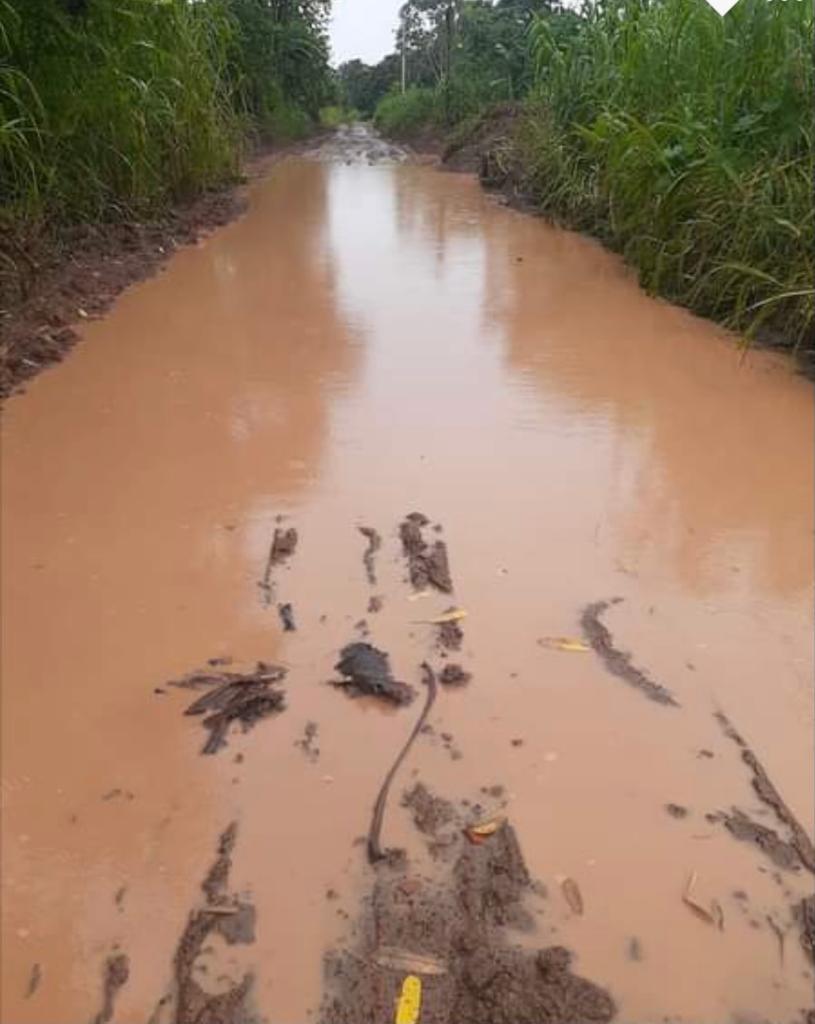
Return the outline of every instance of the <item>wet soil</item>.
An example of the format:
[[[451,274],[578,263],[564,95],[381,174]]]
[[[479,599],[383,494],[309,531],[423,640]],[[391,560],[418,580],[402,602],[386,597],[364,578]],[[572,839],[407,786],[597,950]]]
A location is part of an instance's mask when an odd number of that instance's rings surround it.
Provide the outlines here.
[[[739,842],[704,812],[736,807],[792,845],[795,836],[762,794],[811,829],[811,764],[812,394],[787,366],[763,353],[740,354],[710,326],[643,295],[620,264],[593,244],[499,205],[467,178],[388,157],[372,162],[357,131],[350,166],[341,142],[321,143],[318,158],[281,161],[251,187],[248,214],[176,255],[165,272],[124,293],[106,319],[82,324],[83,345],[6,404],[3,435],[2,610],[3,953],[0,1018],[22,1024],[92,1020],[100,1005],[100,978],[110,950],[127,952],[131,976],[116,994],[115,1024],[172,1024],[177,1006],[167,988],[182,935],[195,950],[206,907],[215,919],[189,973],[202,993],[227,1003],[217,1014],[302,1022],[321,1005],[323,951],[373,953],[384,979],[372,1000],[393,1020],[392,998],[408,971],[428,979],[428,1013],[501,1019],[496,992],[517,1019],[547,1019],[557,992],[573,1018],[607,1013],[608,992],[626,1024],[745,1020],[797,1024],[811,1001],[812,969],[792,914],[812,892],[809,871],[781,871],[755,843]],[[385,529],[375,565],[380,609],[365,621],[372,647],[387,653],[393,677],[419,687],[423,661],[441,671],[449,660],[478,675],[478,686],[443,686],[406,755],[396,763],[421,715],[381,699],[342,700],[324,683],[371,599],[358,524],[397,524],[408,509],[433,510],[454,559],[456,602],[466,609],[466,660],[439,646],[439,619],[452,603],[445,591],[407,581],[400,537]],[[224,756],[199,758],[201,716],[183,716],[185,705],[235,680],[191,683],[192,694],[163,684],[212,655],[203,675],[241,674],[258,660],[287,668],[287,712],[244,733],[237,721]],[[600,624],[682,704],[670,712],[614,683],[592,652],[540,648],[537,636],[567,637],[596,593],[626,597]],[[400,879],[403,898],[453,908],[449,930],[437,913],[440,941],[404,950],[395,913],[381,943],[366,940],[378,878]],[[365,834],[376,796],[389,774],[401,795],[418,781],[456,802],[456,820],[425,835],[392,792],[383,804],[382,847],[402,853],[368,865]],[[552,892],[545,904],[517,870],[453,869],[461,857],[484,856],[498,836],[471,843],[461,832],[501,815],[513,824],[530,874]],[[274,568],[275,604],[257,600],[274,532],[295,523],[302,539],[294,556]],[[228,821],[241,821],[226,880],[201,893],[216,837]],[[761,775],[710,717],[715,706],[728,707],[765,771]],[[460,934],[462,893],[484,920],[471,925],[489,961],[482,972],[476,949],[446,945]],[[724,931],[687,909],[681,895],[692,871],[700,901],[722,907]],[[320,722],[318,764],[301,748],[307,722]],[[277,602],[296,610],[296,632],[280,629]],[[665,813],[667,800],[693,810],[684,821]],[[39,989],[26,999],[33,962],[43,969]],[[190,1013],[210,1013],[188,986]],[[581,1010],[575,977],[592,981]],[[438,534],[426,523],[421,536],[431,553]],[[504,890],[522,893],[513,911]],[[645,959],[630,957],[633,935]]]
[[[453,585],[450,573],[446,544],[438,538],[429,544],[424,538],[423,531],[430,523],[429,519],[421,513],[415,512],[408,515],[399,527],[404,555],[408,562],[410,580],[414,588],[420,591],[430,586],[444,593],[452,593]]]
[[[329,954],[326,963],[327,995],[320,1014],[322,1024],[390,1020],[407,966],[422,979],[421,1020],[432,1023],[469,1021],[485,1024],[596,1024],[614,1019],[615,1003],[603,989],[571,971],[572,956],[564,947],[523,948],[513,943],[513,926],[528,930],[532,920],[522,901],[533,889],[512,825],[507,824],[481,846],[463,844],[452,868],[432,882],[413,873],[408,865],[396,869],[384,866],[376,872],[370,907],[359,920],[357,947]],[[452,805],[431,796],[424,788],[415,787],[407,796],[422,831],[433,831],[452,815]]]
[[[667,688],[649,678],[645,672],[633,665],[631,654],[616,647],[610,632],[601,620],[601,616],[613,605],[622,599],[615,598],[609,601],[598,601],[587,606],[581,616],[581,624],[586,638],[609,672],[640,690],[645,696],[658,703],[678,706],[678,702]]]
[[[226,738],[232,723],[239,723],[245,733],[260,720],[285,709],[285,692],[273,688],[287,675],[284,668],[259,662],[254,671],[246,673],[227,672],[215,673],[197,671],[167,684],[176,687],[207,690],[185,709],[185,714],[193,716],[206,715],[201,724],[210,734],[201,752],[205,754],[213,754],[228,744]]]
[[[367,696],[379,698],[397,705],[409,704],[415,698],[415,689],[408,684],[394,678],[390,666],[388,654],[365,642],[355,642],[345,646],[341,652],[341,656],[334,668],[345,678],[331,682],[333,686],[343,689],[352,696]]]

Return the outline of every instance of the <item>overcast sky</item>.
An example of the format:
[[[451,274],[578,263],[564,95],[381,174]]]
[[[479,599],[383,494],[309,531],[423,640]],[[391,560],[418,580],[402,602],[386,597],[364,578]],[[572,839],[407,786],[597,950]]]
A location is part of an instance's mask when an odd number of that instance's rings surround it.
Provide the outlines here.
[[[397,23],[397,13],[404,0],[334,0],[331,27],[331,43],[335,65],[356,57],[369,64],[376,63],[387,53],[392,52],[394,45],[394,33]]]

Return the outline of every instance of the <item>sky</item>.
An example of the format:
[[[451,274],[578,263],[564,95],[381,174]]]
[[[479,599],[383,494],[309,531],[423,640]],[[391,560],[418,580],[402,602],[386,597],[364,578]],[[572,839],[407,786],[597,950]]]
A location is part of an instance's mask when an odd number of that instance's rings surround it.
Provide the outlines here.
[[[332,61],[335,65],[356,57],[369,64],[377,63],[384,55],[394,50],[394,31],[397,25],[398,11],[404,0],[334,0],[330,33],[333,56]]]

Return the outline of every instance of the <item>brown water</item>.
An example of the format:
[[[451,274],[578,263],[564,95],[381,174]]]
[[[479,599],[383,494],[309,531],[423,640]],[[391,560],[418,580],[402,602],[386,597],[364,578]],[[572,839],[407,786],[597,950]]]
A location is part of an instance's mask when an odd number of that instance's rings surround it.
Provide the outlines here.
[[[233,817],[241,823],[232,886],[250,892],[258,908],[258,941],[240,956],[258,971],[257,1006],[273,1024],[299,1024],[320,1001],[322,952],[341,936],[369,879],[359,846],[380,781],[417,710],[384,712],[323,685],[368,602],[357,524],[376,526],[386,538],[379,565],[383,612],[369,617],[373,642],[389,650],[398,676],[417,683],[432,631],[416,623],[450,604],[441,597],[412,602],[394,529],[404,514],[418,508],[443,524],[464,622],[470,687],[441,695],[431,718],[464,755],[455,761],[436,737],[420,738],[395,788],[396,797],[414,772],[442,796],[474,798],[481,786],[502,783],[530,870],[550,888],[539,939],[573,947],[580,972],[612,990],[624,1022],[791,1020],[810,1002],[812,978],[792,930],[782,965],[766,913],[788,926],[790,903],[811,888],[811,877],[785,874],[780,887],[761,853],[704,820],[704,813],[737,805],[772,826],[732,745],[711,716],[720,705],[745,735],[804,826],[812,829],[812,396],[781,359],[755,352],[744,359],[712,326],[642,294],[618,261],[591,242],[499,206],[470,180],[418,166],[288,159],[252,187],[249,214],[173,260],[164,274],[127,292],[63,365],[41,376],[7,406],[3,446],[3,1024],[86,1024],[100,1005],[100,966],[115,943],[130,956],[131,976],[117,1002],[116,1024],[143,1024],[169,983],[173,951],[220,832]],[[288,709],[206,758],[199,721],[181,715],[190,694],[153,689],[219,655],[289,665]],[[579,612],[588,602],[624,596],[606,619],[618,642],[679,698],[682,709],[662,708],[611,675],[594,655],[542,649],[538,637],[579,634]],[[300,547],[279,581],[280,599],[293,602],[300,630],[284,635],[257,587],[278,513],[299,529]],[[698,920],[680,899],[690,869],[725,909],[723,933]],[[423,854],[405,812],[391,800],[384,839]],[[578,880],[587,910],[573,917],[557,890],[562,874]],[[309,719],[319,723],[320,759],[312,764],[294,744]],[[35,961],[43,979],[33,998],[23,997]],[[691,808],[681,822],[664,812],[669,800]],[[632,936],[642,944],[642,963],[626,956]],[[749,894],[747,914],[732,893]]]

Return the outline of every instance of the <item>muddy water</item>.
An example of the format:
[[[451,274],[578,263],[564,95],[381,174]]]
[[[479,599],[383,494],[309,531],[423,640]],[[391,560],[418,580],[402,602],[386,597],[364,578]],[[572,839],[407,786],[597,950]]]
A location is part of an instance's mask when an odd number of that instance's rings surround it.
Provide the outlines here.
[[[390,652],[398,676],[416,684],[433,639],[425,620],[451,603],[441,596],[412,601],[394,529],[404,513],[419,509],[443,525],[466,635],[462,662],[474,677],[468,688],[442,694],[394,789],[418,777],[443,796],[481,799],[480,787],[501,783],[531,872],[549,887],[537,940],[573,947],[580,972],[612,990],[624,1022],[792,1020],[810,1003],[812,976],[791,930],[782,963],[766,914],[789,928],[791,903],[811,889],[811,875],[783,872],[703,816],[736,805],[772,827],[735,748],[712,719],[717,706],[731,715],[806,828],[812,829],[812,394],[780,359],[756,353],[743,360],[711,326],[643,295],[618,262],[591,242],[500,207],[468,179],[416,166],[326,159],[286,159],[253,186],[248,215],[177,257],[162,275],[128,291],[64,364],[40,377],[6,407],[3,447],[3,1021],[9,1024],[82,1024],[100,1009],[102,962],[115,947],[129,954],[131,974],[117,1001],[116,1024],[144,1024],[170,982],[173,951],[225,824],[240,822],[231,886],[251,896],[259,912],[255,945],[214,951],[202,984],[247,963],[257,971],[256,1007],[273,1024],[302,1023],[319,1002],[324,948],[342,940],[369,878],[359,845],[380,780],[418,712],[353,701],[323,683],[375,591],[385,608],[368,618],[373,641]],[[200,722],[181,714],[191,696],[162,684],[218,656],[286,664],[288,709],[206,758]],[[612,676],[593,654],[544,649],[538,638],[579,635],[579,612],[589,601],[622,596],[606,620],[616,638],[682,705],[664,708]],[[257,587],[278,515],[300,530],[299,550],[278,578],[278,599],[293,602],[299,631],[285,634]],[[703,896],[721,901],[726,928],[716,931],[681,903],[691,869]],[[385,817],[385,841],[427,856],[397,798]],[[374,592],[364,579],[362,523],[384,534]],[[557,884],[565,874],[579,882],[586,913],[571,915]],[[317,761],[294,745],[309,720],[319,724]],[[32,997],[25,994],[35,962],[43,979]],[[667,801],[690,809],[682,821],[665,813]],[[638,939],[643,959],[629,959],[630,939]]]

